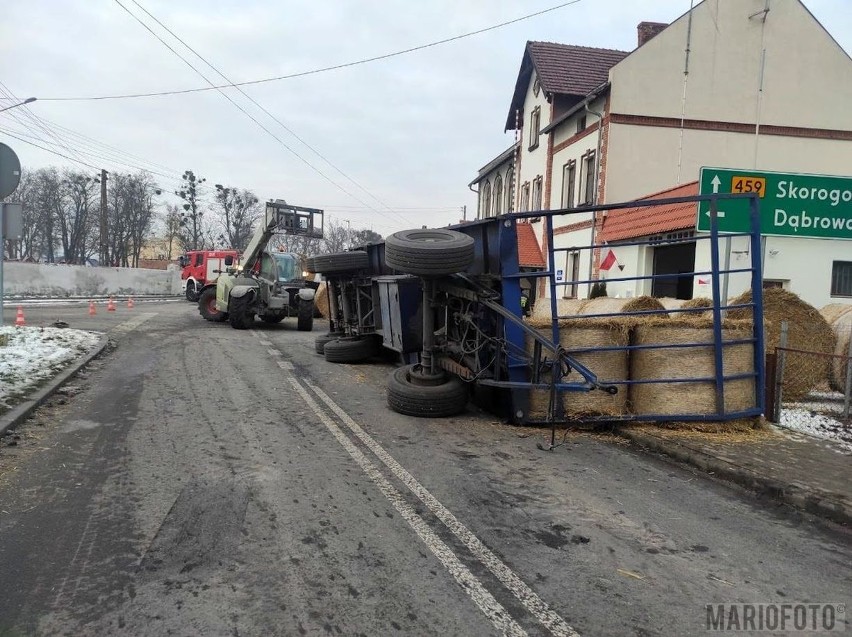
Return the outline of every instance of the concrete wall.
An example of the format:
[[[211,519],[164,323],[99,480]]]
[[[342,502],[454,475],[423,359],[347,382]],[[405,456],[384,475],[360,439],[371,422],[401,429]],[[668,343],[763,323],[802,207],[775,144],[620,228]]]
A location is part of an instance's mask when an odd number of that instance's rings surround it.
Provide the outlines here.
[[[88,267],[71,265],[56,265],[36,263],[5,262],[3,269],[4,278],[3,285],[5,295],[46,296],[64,297],[73,296],[90,296],[110,294],[125,295],[181,295],[180,269],[172,265],[168,270]]]

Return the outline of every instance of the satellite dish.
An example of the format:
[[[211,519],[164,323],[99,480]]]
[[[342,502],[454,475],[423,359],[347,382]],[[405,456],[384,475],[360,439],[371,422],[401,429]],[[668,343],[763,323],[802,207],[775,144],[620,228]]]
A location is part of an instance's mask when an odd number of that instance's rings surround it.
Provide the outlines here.
[[[4,198],[12,194],[17,188],[19,184],[21,175],[21,167],[19,158],[12,148],[5,144],[0,143],[0,199]]]

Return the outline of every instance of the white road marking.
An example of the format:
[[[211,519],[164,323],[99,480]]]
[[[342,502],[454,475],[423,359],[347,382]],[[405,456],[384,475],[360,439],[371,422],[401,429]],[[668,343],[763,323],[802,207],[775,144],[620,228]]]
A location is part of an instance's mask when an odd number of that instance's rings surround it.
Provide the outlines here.
[[[266,339],[265,339],[258,337],[259,341],[260,344],[266,346],[271,346],[272,342]]]
[[[277,362],[280,368],[289,371],[293,371],[294,369],[293,363],[289,361],[282,360]]]
[[[306,379],[306,384],[376,456],[387,466],[389,470],[413,492],[453,533],[520,601],[524,607],[555,635],[559,637],[580,637],[578,633],[488,548],[423,486],[321,389]]]
[[[282,356],[281,352],[274,348],[270,348],[267,350],[270,355],[274,357]],[[260,343],[264,344],[263,342]]]
[[[117,334],[126,333],[137,328],[147,321],[159,314],[155,312],[153,313],[143,313],[132,319],[123,322],[110,330],[109,331],[110,334]]]
[[[383,476],[374,463],[369,460],[355,445],[337,424],[327,415],[323,409],[299,383],[297,379],[291,376],[287,379],[329,431],[385,496],[402,517],[439,560],[480,609],[504,635],[522,637],[527,635],[526,631],[513,619],[505,609],[470,571],[404,499],[398,490]]]

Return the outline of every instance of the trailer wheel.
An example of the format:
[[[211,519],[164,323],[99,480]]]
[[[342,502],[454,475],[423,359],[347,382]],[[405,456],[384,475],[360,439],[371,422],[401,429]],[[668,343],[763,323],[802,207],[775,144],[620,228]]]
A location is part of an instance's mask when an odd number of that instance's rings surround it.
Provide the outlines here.
[[[388,404],[392,410],[405,415],[436,418],[457,415],[465,410],[468,400],[468,388],[461,380],[454,376],[439,376],[437,379],[421,376],[419,364],[398,367],[389,375],[387,394]]]
[[[385,262],[391,268],[401,273],[425,276],[440,276],[463,271],[474,261],[474,243],[473,238],[456,231],[445,229],[413,229],[394,233],[385,239]]]
[[[332,341],[336,340],[345,336],[345,332],[339,331],[341,332],[329,332],[323,335],[316,337],[315,342],[315,349],[318,354],[324,354],[324,348],[326,344]]]
[[[297,318],[297,331],[312,331],[313,327],[314,313],[314,309],[315,303],[312,301],[299,300],[299,304]]]
[[[254,323],[255,315],[250,309],[250,305],[252,300],[252,295],[249,293],[241,297],[231,297],[229,305],[229,321],[232,328],[241,330],[250,329]]]
[[[319,273],[328,274],[353,272],[367,268],[369,263],[369,259],[367,253],[363,251],[353,251],[349,252],[345,252],[314,256],[307,259],[307,271],[314,273]]]
[[[219,311],[216,307],[216,291],[215,287],[210,287],[203,291],[198,301],[199,313],[204,319],[213,322],[222,322],[228,319],[228,313]]]
[[[195,302],[199,300],[199,296],[197,290],[195,282],[191,281],[187,281],[185,293],[186,300],[191,302]]]
[[[342,337],[325,343],[324,348],[324,353],[326,361],[336,363],[356,363],[365,361],[375,356],[380,352],[381,346],[380,340],[374,336],[367,336],[351,338]]]

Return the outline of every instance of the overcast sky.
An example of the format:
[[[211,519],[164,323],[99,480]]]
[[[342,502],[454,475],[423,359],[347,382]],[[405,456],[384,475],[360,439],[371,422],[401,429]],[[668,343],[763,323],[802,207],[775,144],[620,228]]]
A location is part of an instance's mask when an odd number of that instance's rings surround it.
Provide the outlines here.
[[[629,50],[636,45],[636,25],[643,20],[670,22],[689,9],[690,0],[581,0],[575,4],[503,28],[395,58],[304,77],[246,87],[246,92],[327,160],[332,166],[231,88],[226,92],[284,143],[329,178],[323,178],[216,92],[108,101],[40,101],[31,105],[31,113],[50,122],[51,132],[63,140],[59,151],[108,170],[130,170],[114,160],[155,169],[162,188],[173,191],[183,170],[191,169],[215,183],[253,189],[262,199],[281,198],[300,205],[324,207],[332,217],[350,220],[352,227],[370,227],[384,235],[406,227],[445,225],[459,220],[463,204],[475,215],[475,196],[466,188],[478,169],[514,141],[502,131],[526,40],[539,40]],[[376,56],[472,31],[561,4],[560,0],[312,0],[136,0],[234,82],[294,73]],[[205,86],[205,82],[113,0],[28,0],[4,2],[0,43],[0,80],[15,96],[44,98],[149,92]],[[74,164],[3,134],[10,130],[55,141],[19,108],[0,114],[0,140],[15,148],[25,168]],[[852,13],[849,0],[806,0],[807,6],[847,51],[852,51]],[[215,82],[222,80],[145,15],[132,0],[119,0]],[[136,157],[114,154],[64,129],[110,145]]]

